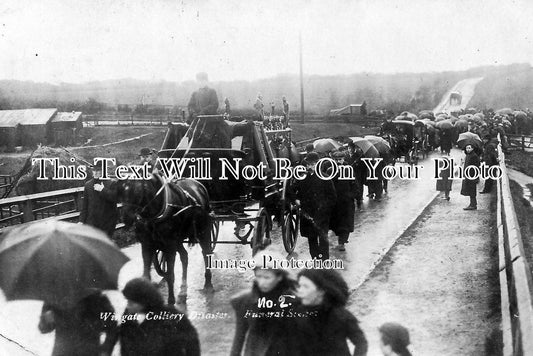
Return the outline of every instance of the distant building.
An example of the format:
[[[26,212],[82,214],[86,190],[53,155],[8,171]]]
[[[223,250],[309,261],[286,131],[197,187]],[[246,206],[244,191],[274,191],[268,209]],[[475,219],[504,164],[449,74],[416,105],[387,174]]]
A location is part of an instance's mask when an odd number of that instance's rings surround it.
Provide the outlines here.
[[[51,120],[57,112],[57,109],[26,109],[22,110],[0,110],[0,146],[11,152],[15,146],[35,146],[40,143],[47,144],[51,138],[50,126],[49,124]]]
[[[345,116],[362,117],[367,115],[366,102],[361,103],[363,104],[352,104],[339,109],[334,109],[330,110],[329,116]]]
[[[50,120],[50,129],[51,133],[50,142],[52,142],[56,145],[61,146],[74,145],[78,139],[80,131],[83,127],[82,118],[82,112],[59,112]]]

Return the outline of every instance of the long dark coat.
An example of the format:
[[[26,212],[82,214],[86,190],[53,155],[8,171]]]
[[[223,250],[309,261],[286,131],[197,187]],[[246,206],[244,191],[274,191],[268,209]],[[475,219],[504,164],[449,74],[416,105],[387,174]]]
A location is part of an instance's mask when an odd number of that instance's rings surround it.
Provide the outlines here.
[[[357,193],[357,184],[355,180],[339,180],[337,175],[333,180],[337,198],[335,206],[332,211],[332,215],[330,219],[330,229],[334,231],[336,235],[340,235],[341,233],[352,232],[354,231],[355,205],[354,199],[355,200]]]
[[[282,295],[294,295],[294,289],[288,281],[283,280],[274,290],[268,293],[261,293],[255,286],[249,291],[239,294],[230,301],[236,313],[236,327],[234,339],[230,355],[233,356],[240,356],[241,354],[245,356],[292,356],[294,353],[293,343],[290,337],[292,332],[292,320],[286,317],[260,318],[251,317],[251,313],[277,312],[281,313],[285,309],[280,307],[279,298]],[[258,298],[265,298],[272,301],[277,304],[272,308],[258,308]],[[292,298],[287,297],[286,302],[287,304],[292,302]]]
[[[347,340],[348,339],[356,346],[353,355],[366,355],[368,344],[363,332],[359,326],[358,320],[347,310],[343,307],[334,307],[322,306],[311,308],[303,306],[298,306],[295,311],[301,315],[309,315],[306,317],[297,317],[294,319],[296,324],[295,332],[298,355],[313,356],[350,356]]]
[[[466,196],[476,196],[477,190],[477,183],[479,182],[479,178],[475,179],[468,179],[466,178],[462,180],[461,195]],[[469,166],[475,166],[480,167],[480,160],[478,155],[473,151],[466,155],[463,168],[465,169]]]
[[[296,198],[300,200],[302,212],[300,226],[301,235],[305,237],[312,237],[321,234],[327,234],[329,227],[329,222],[332,210],[335,206],[337,197],[334,186],[331,180],[322,180],[315,174],[307,174],[305,179],[296,181],[293,188],[295,192]]]
[[[440,172],[439,177],[436,181],[436,190],[439,191],[450,191],[452,190],[453,178],[453,167],[451,164],[451,160],[450,160],[446,157],[443,158],[448,161],[449,165],[449,168]]]
[[[200,356],[200,346],[197,332],[185,315],[181,320],[154,320],[151,316],[151,320],[146,319],[140,324],[135,320],[126,320],[120,327],[121,356],[161,356],[165,355],[180,356]],[[180,312],[171,306],[152,311],[156,316],[160,312],[167,312],[175,315]]]
[[[453,134],[451,130],[441,130],[440,133],[440,144],[441,150],[445,152],[449,152],[452,148]]]
[[[100,332],[114,333],[117,327],[117,322],[110,318],[106,320],[101,317],[101,313],[113,313],[114,309],[106,296],[100,293],[97,293],[82,300],[73,309],[65,310],[46,304],[43,305],[41,318],[38,326],[41,333],[48,333],[55,330],[55,341],[52,356],[69,356],[73,355],[86,356],[97,356],[103,351],[112,351],[112,345],[100,345]],[[43,317],[46,311],[52,311],[55,320],[51,322]]]
[[[91,179],[85,183],[82,206],[80,214],[80,222],[90,225],[106,232],[108,236],[112,236],[115,229],[119,214],[117,206],[117,186],[116,182],[105,180],[99,180]],[[94,190],[94,183],[103,183],[104,189],[99,192]]]
[[[491,140],[484,146],[483,155],[483,160],[487,166],[491,166],[498,165],[498,164],[497,141],[493,140]]]
[[[215,90],[209,87],[205,87],[193,92],[188,105],[189,114],[193,116],[196,115],[212,115],[216,114],[219,104],[217,95]]]

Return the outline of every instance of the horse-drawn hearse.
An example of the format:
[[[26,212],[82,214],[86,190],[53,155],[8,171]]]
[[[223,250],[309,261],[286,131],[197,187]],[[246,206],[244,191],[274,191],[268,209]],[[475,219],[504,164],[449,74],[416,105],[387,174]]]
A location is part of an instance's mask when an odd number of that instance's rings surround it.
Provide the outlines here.
[[[275,158],[289,158],[294,165],[298,159],[293,148],[290,129],[265,130],[263,123],[243,120],[238,122],[227,120],[224,116],[210,115],[197,117],[176,147],[163,147],[159,152],[160,158],[172,158],[209,159],[209,177],[198,179],[206,188],[209,194],[212,221],[211,232],[211,245],[213,249],[217,243],[239,243],[251,245],[254,253],[269,243],[273,215],[282,227],[282,237],[287,252],[292,252],[297,237],[298,219],[297,208],[286,199],[289,180],[274,180]],[[232,221],[236,223],[234,234],[238,241],[219,240],[219,224],[225,221]],[[263,165],[265,178],[261,179],[253,170]],[[186,167],[186,174],[192,171]]]
[[[254,253],[268,245],[274,219],[281,226],[283,243],[287,252],[292,252],[297,241],[299,222],[299,208],[289,197],[290,179],[280,180],[274,178],[276,158],[288,158],[293,165],[300,159],[292,143],[290,129],[266,131],[261,122],[228,120],[224,115],[197,116],[188,128],[184,124],[170,125],[159,154],[160,162],[170,165],[156,167],[157,171],[149,181],[122,183],[124,222],[131,225],[137,219],[136,231],[142,245],[145,277],[149,277],[152,260],[158,274],[165,277],[169,285],[169,303],[175,303],[173,291],[175,255],[178,251],[182,264],[182,286],[179,297],[186,298],[187,252],[183,245],[185,242],[201,244],[206,269],[204,289],[212,290],[211,271],[207,268],[208,258],[217,244],[233,243],[250,245]],[[220,236],[220,225],[225,222],[234,222],[234,240],[225,239]],[[173,179],[169,171],[181,173],[179,179]]]

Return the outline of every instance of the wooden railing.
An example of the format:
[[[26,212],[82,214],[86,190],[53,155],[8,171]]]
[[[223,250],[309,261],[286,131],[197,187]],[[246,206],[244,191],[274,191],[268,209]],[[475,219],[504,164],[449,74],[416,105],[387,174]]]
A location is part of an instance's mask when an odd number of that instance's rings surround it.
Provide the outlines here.
[[[519,149],[523,151],[527,149],[533,149],[533,136],[522,135],[518,135],[506,134],[510,150],[511,149]]]
[[[50,219],[58,220],[75,221],[79,220],[81,206],[83,197],[83,187],[78,187],[61,190],[39,193],[30,195],[13,197],[0,200],[0,234],[4,232],[12,226]],[[115,228],[121,228],[125,225],[119,222]],[[123,205],[117,204],[119,210]]]
[[[13,175],[0,175],[0,197],[2,197],[11,187],[15,178],[15,176]]]
[[[500,144],[498,149],[503,176],[498,180],[497,209],[497,217],[499,256],[499,274],[501,293],[502,328],[503,336],[503,356],[510,356],[533,355],[533,303],[532,299],[533,287],[532,279],[525,253],[520,230],[512,199],[507,171],[505,164],[505,158]]]

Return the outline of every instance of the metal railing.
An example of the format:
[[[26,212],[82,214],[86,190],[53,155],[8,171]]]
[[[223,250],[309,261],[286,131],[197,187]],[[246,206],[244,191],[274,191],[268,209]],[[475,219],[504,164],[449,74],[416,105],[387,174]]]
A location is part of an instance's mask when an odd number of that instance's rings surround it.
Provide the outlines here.
[[[524,248],[519,225],[513,203],[504,155],[500,144],[498,150],[500,161],[500,166],[503,172],[502,178],[498,180],[497,189],[497,216],[499,263],[499,274],[501,294],[501,302],[503,345],[503,356],[512,356],[533,355],[533,303],[532,298],[533,286],[532,279]]]

